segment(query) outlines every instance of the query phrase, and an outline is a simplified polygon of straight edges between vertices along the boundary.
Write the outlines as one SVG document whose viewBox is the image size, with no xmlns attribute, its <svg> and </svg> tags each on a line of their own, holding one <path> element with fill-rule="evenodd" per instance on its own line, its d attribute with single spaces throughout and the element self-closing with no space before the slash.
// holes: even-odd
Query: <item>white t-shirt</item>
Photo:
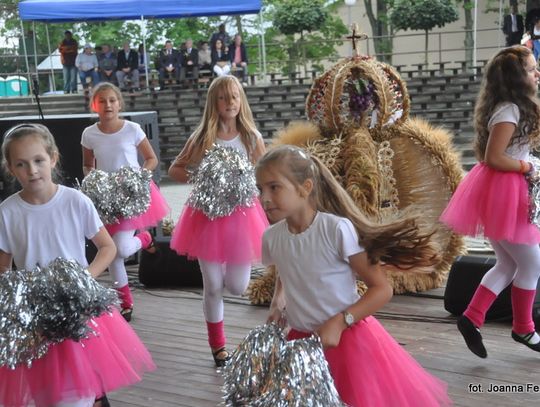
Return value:
<svg viewBox="0 0 540 407">
<path fill-rule="evenodd" d="M 496 106 L 493 113 L 488 122 L 488 131 L 490 131 L 495 124 L 503 122 L 514 123 L 517 127 L 520 117 L 519 107 L 513 103 L 505 102 Z M 511 143 L 504 152 L 513 159 L 528 161 L 529 159 L 529 153 L 530 149 L 528 143 L 521 144 Z"/>
<path fill-rule="evenodd" d="M 309 228 L 300 234 L 292 234 L 288 229 L 287 222 L 283 220 L 269 227 L 263 235 L 262 262 L 266 265 L 275 265 L 282 282 L 286 301 L 286 315 L 291 328 L 310 333 L 331 317 L 344 310 L 359 299 L 356 284 L 356 276 L 349 264 L 348 257 L 365 251 L 358 243 L 358 236 L 351 222 L 347 219 L 326 213 L 318 212 Z"/>
<path fill-rule="evenodd" d="M 84 266 L 88 265 L 85 255 L 85 238 L 92 239 L 103 225 L 90 199 L 77 190 L 60 185 L 56 193 L 50 201 L 41 205 L 32 205 L 23 200 L 17 192 L 0 204 L 0 250 L 12 254 L 16 265 L 18 269 L 33 269 L 37 264 L 44 266 L 57 257 L 75 260 Z"/>
<path fill-rule="evenodd" d="M 88 127 L 83 131 L 81 143 L 84 147 L 93 150 L 96 161 L 96 168 L 108 172 L 116 171 L 123 166 L 127 166 L 139 168 L 137 147 L 143 141 L 146 136 L 139 124 L 124 119 L 124 124 L 118 132 L 109 134 L 101 132 L 96 123 Z"/>
<path fill-rule="evenodd" d="M 241 139 L 240 133 L 233 138 L 234 139 L 229 140 L 225 140 L 218 138 L 216 138 L 216 144 L 217 144 L 224 147 L 232 147 L 242 152 L 248 157 L 248 153 L 246 148 Z M 261 134 L 257 132 L 255 136 L 259 139 L 263 139 Z M 254 148 L 256 144 L 256 142 L 254 142 L 252 147 Z"/>
</svg>

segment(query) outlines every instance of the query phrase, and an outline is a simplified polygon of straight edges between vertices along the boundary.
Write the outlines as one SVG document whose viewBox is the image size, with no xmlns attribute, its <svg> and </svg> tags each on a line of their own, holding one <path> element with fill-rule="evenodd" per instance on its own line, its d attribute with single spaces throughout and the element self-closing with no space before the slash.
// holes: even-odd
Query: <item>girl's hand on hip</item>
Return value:
<svg viewBox="0 0 540 407">
<path fill-rule="evenodd" d="M 334 316 L 328 320 L 317 329 L 316 332 L 319 336 L 322 342 L 323 348 L 330 348 L 335 347 L 339 345 L 342 333 L 346 329 L 347 325 L 345 323 L 343 315 L 341 313 Z"/>
<path fill-rule="evenodd" d="M 284 328 L 287 326 L 287 321 L 285 316 L 284 311 L 277 308 L 271 308 L 267 319 L 267 323 L 269 324 L 273 322 L 277 324 L 279 327 Z"/>
</svg>

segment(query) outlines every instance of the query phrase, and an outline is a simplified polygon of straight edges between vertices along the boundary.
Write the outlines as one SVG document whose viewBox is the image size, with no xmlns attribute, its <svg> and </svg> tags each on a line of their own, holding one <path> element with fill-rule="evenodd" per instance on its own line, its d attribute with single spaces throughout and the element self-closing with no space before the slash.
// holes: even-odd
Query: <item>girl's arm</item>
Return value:
<svg viewBox="0 0 540 407">
<path fill-rule="evenodd" d="M 183 183 L 188 183 L 190 175 L 187 170 L 187 166 L 189 161 L 188 152 L 191 148 L 190 146 L 192 142 L 190 137 L 181 152 L 180 152 L 171 165 L 168 170 L 169 177 L 178 182 Z"/>
<path fill-rule="evenodd" d="M 269 310 L 269 315 L 267 319 L 267 323 L 275 322 L 281 325 L 285 325 L 285 321 L 283 317 L 283 312 L 285 308 L 286 303 L 281 280 L 276 270 L 276 278 L 274 292 L 271 302 Z"/>
<path fill-rule="evenodd" d="M 93 150 L 89 149 L 85 147 L 82 147 L 83 161 L 83 173 L 85 176 L 94 169 L 95 169 L 95 158 Z"/>
<path fill-rule="evenodd" d="M 0 273 L 6 272 L 7 271 L 11 269 L 12 263 L 12 255 L 1 250 L 0 251 Z"/>
<path fill-rule="evenodd" d="M 88 267 L 89 273 L 95 278 L 99 276 L 110 264 L 114 260 L 116 253 L 116 247 L 114 242 L 105 227 L 101 227 L 98 233 L 91 239 L 97 248 L 98 250 L 94 259 Z"/>
<path fill-rule="evenodd" d="M 141 154 L 144 160 L 143 167 L 151 171 L 152 171 L 156 168 L 158 164 L 158 160 L 154 151 L 148 139 L 144 138 L 137 147 L 138 152 Z"/>
<path fill-rule="evenodd" d="M 370 263 L 366 251 L 349 257 L 349 263 L 352 269 L 367 286 L 368 288 L 367 292 L 355 303 L 343 310 L 352 314 L 355 322 L 359 321 L 373 314 L 380 309 L 391 299 L 393 292 L 385 273 L 378 264 L 374 265 Z M 328 320 L 316 330 L 322 341 L 323 347 L 334 347 L 338 345 L 343 331 L 349 327 L 345 322 L 343 313 L 339 313 Z"/>
<path fill-rule="evenodd" d="M 507 122 L 500 122 L 493 126 L 490 132 L 486 147 L 485 155 L 484 159 L 486 164 L 490 167 L 496 170 L 510 172 L 510 171 L 527 172 L 531 169 L 531 164 L 527 162 L 524 169 L 520 161 L 510 157 L 505 152 L 509 145 L 516 128 L 515 124 Z"/>
<path fill-rule="evenodd" d="M 265 154 L 266 150 L 265 146 L 264 141 L 261 137 L 257 137 L 255 148 L 252 154 L 252 163 L 256 163 L 261 156 Z"/>
</svg>

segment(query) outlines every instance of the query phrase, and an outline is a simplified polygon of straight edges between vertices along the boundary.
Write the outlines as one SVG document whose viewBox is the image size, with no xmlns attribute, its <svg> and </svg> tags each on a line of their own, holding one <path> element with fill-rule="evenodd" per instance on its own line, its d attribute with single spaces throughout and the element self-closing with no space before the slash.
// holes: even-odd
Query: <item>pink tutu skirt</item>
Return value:
<svg viewBox="0 0 540 407">
<path fill-rule="evenodd" d="M 75 400 L 92 397 L 100 397 L 105 393 L 140 381 L 143 373 L 156 369 L 151 356 L 132 328 L 116 310 L 91 320 L 90 325 L 97 334 L 78 342 L 67 340 L 51 346 L 46 354 L 40 359 L 34 360 L 30 368 L 24 364 L 12 370 L 6 367 L 0 368 L 0 405 L 7 407 L 20 407 L 32 404 L 39 406 L 51 406 L 63 400 Z"/>
<path fill-rule="evenodd" d="M 231 215 L 211 220 L 201 211 L 186 205 L 173 232 L 170 245 L 178 254 L 190 257 L 218 263 L 244 264 L 258 262 L 261 257 L 262 235 L 268 224 L 267 218 L 257 198 L 253 207 L 238 207 Z"/>
<path fill-rule="evenodd" d="M 325 350 L 325 355 L 337 390 L 343 402 L 352 407 L 423 407 L 448 406 L 452 403 L 447 394 L 447 385 L 424 370 L 390 335 L 374 317 L 367 317 L 342 333 L 340 342 L 337 347 Z M 289 340 L 307 337 L 311 334 L 292 329 L 287 336 Z"/>
<path fill-rule="evenodd" d="M 119 224 L 110 224 L 104 225 L 111 236 L 120 231 L 124 231 L 142 229 L 155 226 L 171 211 L 165 199 L 153 181 L 150 182 L 150 205 L 147 211 L 143 214 L 133 218 L 127 219 L 121 219 Z"/>
<path fill-rule="evenodd" d="M 492 169 L 483 162 L 475 165 L 458 186 L 445 210 L 439 219 L 457 233 L 472 236 L 483 234 L 487 238 L 497 241 L 505 240 L 512 243 L 533 245 L 540 242 L 540 230 L 528 221 L 528 183 L 522 174 L 515 172 L 503 172 Z"/>
</svg>

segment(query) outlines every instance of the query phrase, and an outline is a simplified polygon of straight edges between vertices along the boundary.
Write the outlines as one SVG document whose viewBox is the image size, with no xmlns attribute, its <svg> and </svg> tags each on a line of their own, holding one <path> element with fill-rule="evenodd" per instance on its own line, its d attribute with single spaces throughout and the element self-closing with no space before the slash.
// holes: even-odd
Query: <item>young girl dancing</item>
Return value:
<svg viewBox="0 0 540 407">
<path fill-rule="evenodd" d="M 57 257 L 75 260 L 83 266 L 95 277 L 102 273 L 114 257 L 116 250 L 113 241 L 105 229 L 91 201 L 80 192 L 54 183 L 52 177 L 59 157 L 57 147 L 52 136 L 46 127 L 36 124 L 22 124 L 11 129 L 5 134 L 2 146 L 4 166 L 20 183 L 23 189 L 0 204 L 0 273 L 9 270 L 13 259 L 18 268 L 32 270 L 37 264 L 45 266 Z M 67 339 L 57 344 L 51 345 L 44 356 L 33 361 L 30 367 L 25 364 L 12 369 L 5 367 L 0 368 L 0 405 L 11 407 L 34 405 L 38 407 L 81 407 L 92 406 L 96 397 L 100 398 L 107 392 L 140 381 L 142 373 L 155 368 L 150 355 L 135 333 L 117 311 L 113 310 L 94 319 L 89 323 L 96 334 L 77 342 Z M 85 237 L 93 241 L 99 251 L 89 266 L 85 256 Z"/>
<path fill-rule="evenodd" d="M 198 259 L 203 278 L 203 309 L 207 325 L 208 339 L 216 366 L 223 366 L 229 355 L 225 349 L 226 341 L 223 319 L 223 291 L 225 287 L 233 294 L 240 295 L 245 291 L 249 282 L 252 262 L 260 260 L 260 249 L 262 233 L 267 225 L 266 217 L 257 199 L 252 207 L 237 207 L 230 215 L 211 219 L 201 211 L 186 205 L 174 230 L 170 246 L 180 254 L 187 255 Z M 209 88 L 205 108 L 201 122 L 169 169 L 169 176 L 180 182 L 188 182 L 190 171 L 199 165 L 206 151 L 211 149 L 214 144 L 235 148 L 246 155 L 253 164 L 263 153 L 265 149 L 262 137 L 256 128 L 243 88 L 235 77 L 225 76 L 214 79 Z"/>
<path fill-rule="evenodd" d="M 457 325 L 469 349 L 479 357 L 486 358 L 487 354 L 479 329 L 483 325 L 486 313 L 500 292 L 512 282 L 511 294 L 513 317 L 512 339 L 540 352 L 540 336 L 536 333 L 532 317 L 532 311 L 540 269 L 540 230 L 528 221 L 528 186 L 525 176 L 534 169 L 529 161 L 529 149 L 540 144 L 540 109 L 537 97 L 538 80 L 540 76 L 535 59 L 530 50 L 522 46 L 513 46 L 499 51 L 487 65 L 475 109 L 476 155 L 478 162 L 461 182 L 440 219 L 458 233 L 474 236 L 481 233 L 488 238 L 496 255 L 496 264 L 483 278 L 466 310 L 458 320 Z"/>
<path fill-rule="evenodd" d="M 268 228 L 263 237 L 262 259 L 265 265 L 276 265 L 278 280 L 271 307 L 270 321 L 280 321 L 284 312 L 291 329 L 288 339 L 304 338 L 315 332 L 320 336 L 337 391 L 344 402 L 351 406 L 436 406 L 451 404 L 446 394 L 446 385 L 426 372 L 384 329 L 372 315 L 391 299 L 392 291 L 384 272 L 378 265 L 379 260 L 396 265 L 431 265 L 437 256 L 429 243 L 429 236 L 421 236 L 414 219 L 404 219 L 391 224 L 379 225 L 370 222 L 359 210 L 352 199 L 317 158 L 308 156 L 301 148 L 284 145 L 271 150 L 260 159 L 256 167 L 257 185 L 261 192 L 260 199 L 269 219 L 277 222 Z M 362 298 L 357 293 L 356 279 L 357 275 L 369 288 Z"/>
<path fill-rule="evenodd" d="M 95 87 L 90 102 L 90 108 L 99 115 L 99 121 L 83 131 L 81 143 L 83 147 L 83 171 L 85 175 L 95 168 L 108 172 L 114 172 L 125 166 L 140 168 L 137 157 L 139 152 L 144 160 L 143 167 L 149 170 L 154 170 L 158 164 L 157 158 L 149 142 L 140 126 L 133 122 L 119 118 L 119 113 L 124 107 L 123 97 L 119 89 L 111 83 L 103 82 Z M 145 214 L 129 219 L 123 219 L 117 224 L 105 225 L 116 245 L 117 255 L 109 267 L 115 287 L 119 292 L 121 300 L 121 313 L 127 321 L 131 320 L 133 309 L 133 299 L 128 283 L 128 279 L 124 260 L 142 248 L 155 253 L 153 238 L 147 230 L 134 235 L 137 229 L 154 226 L 168 214 L 169 208 L 163 197 L 154 183 L 151 182 L 150 205 Z"/>
</svg>

